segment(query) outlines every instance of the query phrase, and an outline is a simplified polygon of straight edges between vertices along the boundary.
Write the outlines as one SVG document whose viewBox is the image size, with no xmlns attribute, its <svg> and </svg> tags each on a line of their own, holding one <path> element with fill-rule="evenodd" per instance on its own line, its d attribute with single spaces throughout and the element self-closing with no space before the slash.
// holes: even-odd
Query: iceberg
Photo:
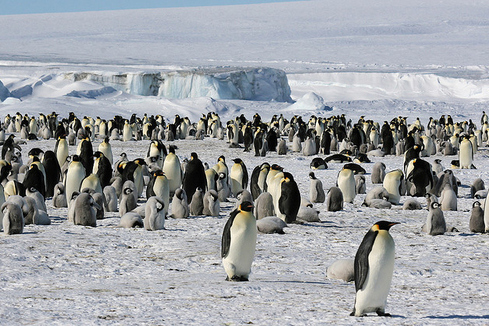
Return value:
<svg viewBox="0 0 489 326">
<path fill-rule="evenodd" d="M 255 68 L 245 69 L 217 68 L 215 69 L 198 69 L 185 71 L 120 73 L 74 72 L 66 73 L 65 78 L 70 79 L 74 82 L 86 80 L 98 83 L 105 87 L 110 87 L 133 95 L 154 96 L 176 99 L 207 97 L 218 99 L 230 99 L 264 101 L 291 102 L 291 92 L 285 71 L 272 68 Z"/>
<path fill-rule="evenodd" d="M 11 96 L 9 91 L 4 85 L 1 80 L 0 83 L 0 102 L 2 102 L 7 98 Z"/>
</svg>

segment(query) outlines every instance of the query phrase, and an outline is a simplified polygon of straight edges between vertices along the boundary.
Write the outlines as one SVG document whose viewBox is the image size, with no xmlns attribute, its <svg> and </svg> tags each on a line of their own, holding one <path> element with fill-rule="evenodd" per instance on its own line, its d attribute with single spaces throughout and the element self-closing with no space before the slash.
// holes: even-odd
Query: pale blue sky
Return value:
<svg viewBox="0 0 489 326">
<path fill-rule="evenodd" d="M 286 2 L 292 0 L 235 0 L 231 1 L 219 0 L 0 0 L 0 15 L 24 14 L 39 13 L 70 12 L 109 10 L 136 9 L 151 8 L 180 7 L 212 6 L 217 5 L 252 4 L 278 2 Z"/>
</svg>

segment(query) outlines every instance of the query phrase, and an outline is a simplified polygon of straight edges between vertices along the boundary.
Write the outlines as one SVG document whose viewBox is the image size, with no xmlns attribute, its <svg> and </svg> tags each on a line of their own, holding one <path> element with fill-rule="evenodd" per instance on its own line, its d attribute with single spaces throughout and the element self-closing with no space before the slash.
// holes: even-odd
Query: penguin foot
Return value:
<svg viewBox="0 0 489 326">
<path fill-rule="evenodd" d="M 229 276 L 226 277 L 226 281 L 230 281 L 239 282 L 248 281 L 248 278 L 244 276 L 241 276 L 235 275 L 230 278 L 229 277 Z"/>
<path fill-rule="evenodd" d="M 380 309 L 376 311 L 377 315 L 380 316 L 387 317 L 391 317 L 391 314 L 387 313 L 384 312 L 384 310 L 380 310 Z"/>
</svg>

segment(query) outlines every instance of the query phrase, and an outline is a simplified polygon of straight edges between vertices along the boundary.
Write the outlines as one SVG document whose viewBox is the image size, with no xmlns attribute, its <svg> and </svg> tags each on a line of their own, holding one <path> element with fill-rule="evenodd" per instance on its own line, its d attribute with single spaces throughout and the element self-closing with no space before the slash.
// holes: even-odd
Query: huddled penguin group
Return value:
<svg viewBox="0 0 489 326">
<path fill-rule="evenodd" d="M 98 221 L 111 212 L 120 218 L 119 226 L 127 228 L 139 227 L 149 231 L 164 230 L 168 218 L 182 219 L 194 216 L 227 217 L 221 237 L 221 258 L 228 281 L 248 281 L 251 272 L 258 232 L 284 234 L 283 228 L 289 224 L 305 224 L 320 221 L 319 215 L 334 216 L 335 212 L 347 209 L 390 209 L 398 207 L 406 210 L 421 209 L 425 199 L 427 211 L 426 219 L 419 229 L 430 235 L 442 235 L 448 231 L 443 211 L 458 211 L 459 185 L 455 169 L 474 169 L 477 150 L 488 141 L 487 121 L 478 129 L 472 121 L 455 123 L 450 116 L 431 119 L 425 127 L 419 119 L 410 125 L 404 116 L 380 124 L 362 117 L 355 123 L 342 115 L 327 118 L 312 116 L 307 120 L 296 114 L 290 120 L 279 114 L 266 121 L 256 113 L 250 121 L 242 115 L 223 123 L 217 113 L 208 113 L 195 123 L 178 115 L 171 121 L 159 116 L 132 117 L 128 119 L 117 116 L 110 120 L 77 117 L 72 113 L 61 121 L 56 113 L 37 119 L 20 114 L 5 117 L 1 127 L 12 133 L 3 140 L 0 168 L 2 228 L 5 234 L 19 234 L 30 224 L 50 224 L 45 201 L 50 197 L 54 208 L 67 208 L 67 220 L 76 225 L 96 227 Z M 386 317 L 385 306 L 394 267 L 394 242 L 388 230 L 398 222 L 379 221 L 372 226 L 361 243 L 354 260 L 354 276 L 356 295 L 352 316 L 362 316 L 371 312 Z M 197 146 L 189 153 L 179 151 L 178 140 L 200 141 L 206 137 L 226 141 L 234 157 L 215 153 L 211 164 L 202 159 Z M 471 232 L 483 233 L 489 231 L 489 205 L 486 200 L 474 202 L 468 225 Z M 112 147 L 114 142 L 144 141 L 148 144 L 147 152 L 140 157 L 115 152 Z M 32 148 L 23 162 L 21 145 L 35 137 L 57 140 L 54 148 Z M 288 157 L 307 159 L 308 173 L 286 169 Z M 472 183 L 470 196 L 479 200 L 488 197 L 483 180 L 479 178 Z M 390 166 L 381 158 L 387 155 L 403 156 L 402 166 Z M 434 156 L 456 156 L 449 169 L 445 169 L 440 158 L 430 159 Z M 250 156 L 264 158 L 255 166 L 248 166 Z M 335 169 L 335 178 L 328 178 L 326 173 Z M 20 133 L 20 140 L 13 134 Z M 233 206 L 232 212 L 226 213 Z"/>
</svg>

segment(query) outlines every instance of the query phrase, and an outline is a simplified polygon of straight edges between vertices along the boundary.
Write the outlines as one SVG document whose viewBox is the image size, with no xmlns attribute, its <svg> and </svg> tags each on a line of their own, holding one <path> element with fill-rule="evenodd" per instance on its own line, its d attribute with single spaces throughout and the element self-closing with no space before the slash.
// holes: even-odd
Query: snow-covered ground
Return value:
<svg viewBox="0 0 489 326">
<path fill-rule="evenodd" d="M 84 13 L 0 16 L 0 81 L 15 95 L 0 102 L 0 117 L 18 112 L 34 115 L 55 111 L 66 117 L 68 113 L 104 117 L 161 114 L 171 121 L 174 115 L 187 116 L 194 122 L 209 111 L 218 112 L 224 122 L 243 113 L 249 120 L 256 111 L 267 121 L 275 114 L 328 116 L 343 114 L 354 121 L 363 115 L 380 123 L 401 115 L 411 124 L 418 116 L 425 125 L 429 118 L 450 113 L 456 122 L 471 119 L 480 126 L 480 117 L 489 102 L 488 57 L 488 3 L 479 1 L 406 2 L 349 0 L 345 1 L 312 1 L 257 5 Z M 164 231 L 118 228 L 118 213 L 108 213 L 96 228 L 75 226 L 66 221 L 66 209 L 55 209 L 47 200 L 52 226 L 27 226 L 23 235 L 0 236 L 0 324 L 24 324 L 249 324 L 267 325 L 354 324 L 357 318 L 349 317 L 354 301 L 354 284 L 326 278 L 326 268 L 337 259 L 353 257 L 365 233 L 375 221 L 384 219 L 401 222 L 390 230 L 396 244 L 396 263 L 387 309 L 393 319 L 370 317 L 360 320 L 365 323 L 451 325 L 488 323 L 487 236 L 469 233 L 468 223 L 473 200 L 469 198 L 469 186 L 477 176 L 488 182 L 488 148 L 483 146 L 475 156 L 476 170 L 453 170 L 461 182 L 458 211 L 444 213 L 448 224 L 459 231 L 433 237 L 420 232 L 427 214 L 425 199 L 419 199 L 425 209 L 405 212 L 398 205 L 387 211 L 361 207 L 365 195 L 358 196 L 340 212 L 327 212 L 324 204 L 316 204 L 322 222 L 288 226 L 285 235 L 259 235 L 249 283 L 227 283 L 219 255 L 222 230 L 234 203 L 223 203 L 220 218 L 198 217 L 182 220 L 168 219 Z M 199 97 L 173 99 L 127 93 L 90 80 L 75 80 L 63 77 L 71 73 L 135 74 L 143 72 L 186 72 L 245 69 L 267 67 L 285 70 L 294 104 L 287 102 Z M 203 161 L 214 164 L 219 155 L 242 158 L 250 171 L 264 161 L 280 164 L 294 175 L 302 195 L 308 196 L 310 158 L 294 152 L 282 157 L 271 153 L 264 158 L 229 147 L 225 141 L 207 138 L 202 141 L 175 141 L 181 160 L 196 150 Z M 115 156 L 125 151 L 131 159 L 145 156 L 149 142 L 112 142 Z M 334 185 L 341 163 L 331 163 L 329 169 L 315 172 L 327 190 Z M 29 148 L 54 149 L 54 140 L 39 140 L 22 145 L 25 162 Z M 402 167 L 402 157 L 370 158 L 385 163 L 388 171 Z M 429 162 L 439 157 L 447 169 L 455 156 L 431 156 Z M 367 191 L 373 187 L 369 174 L 374 163 L 362 164 L 367 171 Z"/>
</svg>

